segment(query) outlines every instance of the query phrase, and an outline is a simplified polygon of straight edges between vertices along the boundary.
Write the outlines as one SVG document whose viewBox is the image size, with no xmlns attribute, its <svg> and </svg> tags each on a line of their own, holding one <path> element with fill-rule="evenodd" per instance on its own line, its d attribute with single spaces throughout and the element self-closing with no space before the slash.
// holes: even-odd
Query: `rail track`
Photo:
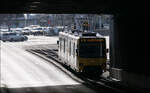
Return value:
<svg viewBox="0 0 150 93">
<path fill-rule="evenodd" d="M 77 73 L 71 69 L 67 66 L 61 63 L 61 61 L 58 57 L 58 50 L 56 49 L 29 49 L 25 50 L 40 57 L 45 59 L 46 57 L 46 61 L 48 59 L 54 60 L 52 61 L 55 61 L 54 65 L 58 65 L 58 64 L 64 67 L 66 70 L 70 72 L 85 82 L 86 82 L 86 85 L 93 88 L 98 91 L 101 88 L 110 89 L 110 90 L 115 92 L 118 93 L 126 93 L 130 92 L 135 93 L 144 93 L 142 92 L 137 91 L 139 90 L 135 90 L 131 88 L 124 86 L 123 86 L 120 84 L 115 82 L 110 79 L 102 78 L 104 77 L 94 78 L 88 77 L 88 76 L 83 74 Z M 72 75 L 71 78 L 74 78 Z M 67 73 L 69 72 L 64 72 Z M 56 62 L 57 64 L 55 64 Z"/>
</svg>

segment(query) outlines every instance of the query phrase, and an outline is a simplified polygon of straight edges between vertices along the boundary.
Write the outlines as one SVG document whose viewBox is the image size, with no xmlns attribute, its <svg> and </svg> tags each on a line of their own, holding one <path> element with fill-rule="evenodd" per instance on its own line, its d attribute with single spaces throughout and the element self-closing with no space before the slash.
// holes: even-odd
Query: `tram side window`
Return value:
<svg viewBox="0 0 150 93">
<path fill-rule="evenodd" d="M 73 45 L 73 55 L 75 58 L 75 42 Z"/>
<path fill-rule="evenodd" d="M 64 40 L 64 50 L 63 48 L 65 54 L 65 38 Z"/>
<path fill-rule="evenodd" d="M 68 48 L 67 50 L 68 46 L 68 42 L 69 41 L 65 40 L 65 51 L 67 54 L 68 50 Z"/>
<path fill-rule="evenodd" d="M 69 47 L 69 54 L 71 57 L 71 42 L 70 40 Z"/>
<path fill-rule="evenodd" d="M 60 40 L 60 45 L 59 46 L 61 52 L 61 46 L 62 48 L 61 44 L 62 42 L 60 38 L 59 42 Z"/>
<path fill-rule="evenodd" d="M 64 39 L 60 38 L 60 51 L 62 51 L 63 47 L 63 40 Z"/>
</svg>

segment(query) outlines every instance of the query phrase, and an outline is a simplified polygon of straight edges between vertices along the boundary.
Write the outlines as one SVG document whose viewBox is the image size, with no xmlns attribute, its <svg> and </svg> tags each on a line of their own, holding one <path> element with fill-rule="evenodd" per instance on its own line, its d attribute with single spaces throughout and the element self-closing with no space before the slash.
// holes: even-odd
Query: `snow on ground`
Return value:
<svg viewBox="0 0 150 93">
<path fill-rule="evenodd" d="M 30 45 L 49 44 L 54 44 L 56 40 L 57 42 L 57 37 L 34 37 L 29 37 L 29 41 L 21 42 L 9 42 L 1 43 L 1 65 L 1 82 L 3 82 L 3 85 L 1 85 L 2 87 L 5 85 L 9 88 L 29 87 L 42 86 L 47 86 L 66 85 L 73 85 L 80 84 L 71 78 L 62 71 L 50 63 L 48 63 L 44 60 L 34 55 L 29 53 L 22 48 L 23 45 L 27 46 Z"/>
</svg>

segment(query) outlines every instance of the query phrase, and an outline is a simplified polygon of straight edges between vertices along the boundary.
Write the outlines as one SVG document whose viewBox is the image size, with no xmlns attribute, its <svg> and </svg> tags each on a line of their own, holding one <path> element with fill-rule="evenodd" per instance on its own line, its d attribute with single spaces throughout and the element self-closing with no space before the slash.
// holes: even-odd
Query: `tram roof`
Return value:
<svg viewBox="0 0 150 93">
<path fill-rule="evenodd" d="M 83 38 L 104 38 L 102 35 L 98 34 L 94 35 L 96 36 L 92 36 L 88 35 L 90 36 L 87 35 L 83 36 L 84 33 L 72 33 L 64 32 L 60 32 L 61 35 L 72 38 L 76 39 Z M 93 34 L 93 33 L 92 32 L 92 34 Z"/>
</svg>

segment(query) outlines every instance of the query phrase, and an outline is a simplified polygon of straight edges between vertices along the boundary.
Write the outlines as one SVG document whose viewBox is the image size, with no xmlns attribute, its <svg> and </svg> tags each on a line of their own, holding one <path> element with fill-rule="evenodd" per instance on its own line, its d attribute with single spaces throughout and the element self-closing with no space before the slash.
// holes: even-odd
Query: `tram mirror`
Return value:
<svg viewBox="0 0 150 93">
<path fill-rule="evenodd" d="M 76 49 L 76 53 L 78 57 L 78 49 Z"/>
<path fill-rule="evenodd" d="M 109 49 L 106 49 L 106 53 L 110 52 L 109 51 Z"/>
<path fill-rule="evenodd" d="M 59 45 L 59 40 L 57 40 L 57 45 Z"/>
</svg>

